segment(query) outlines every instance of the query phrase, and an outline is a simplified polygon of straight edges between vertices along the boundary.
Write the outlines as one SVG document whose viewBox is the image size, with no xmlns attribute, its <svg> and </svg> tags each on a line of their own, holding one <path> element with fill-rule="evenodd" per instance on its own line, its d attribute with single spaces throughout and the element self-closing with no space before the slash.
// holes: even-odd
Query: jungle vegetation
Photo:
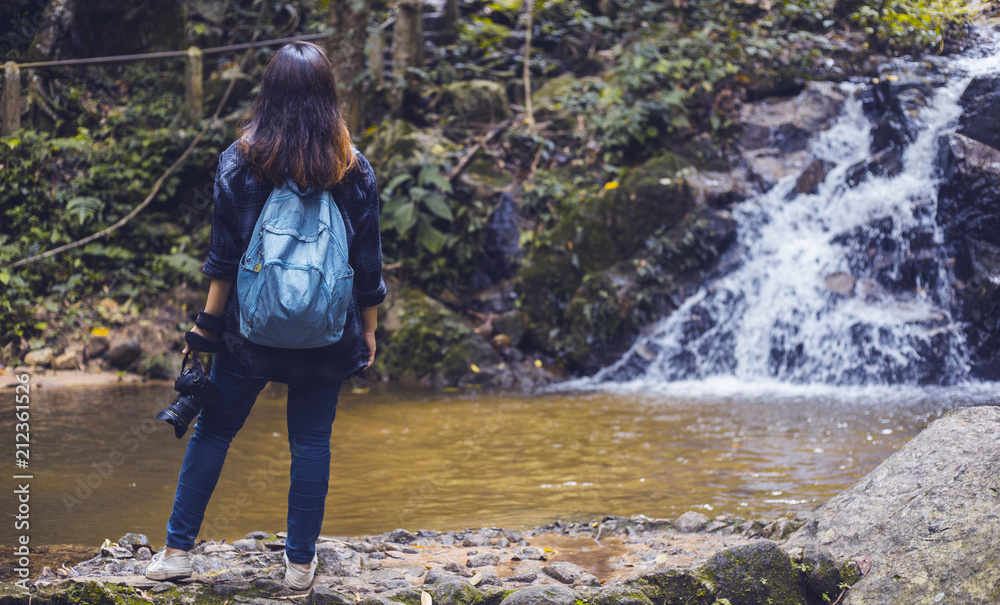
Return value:
<svg viewBox="0 0 1000 605">
<path fill-rule="evenodd" d="M 475 282 L 484 244 L 484 227 L 505 192 L 520 208 L 520 244 L 527 249 L 544 244 L 559 220 L 590 195 L 615 187 L 634 166 L 669 150 L 702 167 L 724 160 L 738 131 L 732 118 L 743 101 L 796 89 L 811 79 L 857 79 L 869 76 L 875 57 L 948 53 L 960 48 L 968 33 L 969 9 L 959 0 L 450 0 L 435 8 L 409 0 L 287 0 L 186 0 L 178 3 L 11 0 L 0 5 L 0 48 L 6 61 L 23 62 L 217 46 L 332 31 L 329 41 L 358 144 L 376 167 L 384 205 L 382 223 L 387 274 L 461 309 L 461 299 L 449 295 Z M 263 46 L 252 51 L 205 55 L 206 110 L 194 124 L 184 116 L 184 59 L 23 70 L 22 129 L 0 137 L 0 346 L 9 365 L 62 332 L 86 333 L 103 324 L 91 301 L 104 297 L 138 306 L 155 304 L 175 287 L 203 287 L 201 270 L 210 231 L 212 185 L 217 155 L 233 140 L 237 121 L 273 48 Z M 128 215 L 204 126 L 205 135 L 144 211 L 112 234 L 58 255 L 14 268 L 15 262 L 97 232 Z M 233 93 L 215 120 L 209 118 L 233 78 Z"/>
</svg>

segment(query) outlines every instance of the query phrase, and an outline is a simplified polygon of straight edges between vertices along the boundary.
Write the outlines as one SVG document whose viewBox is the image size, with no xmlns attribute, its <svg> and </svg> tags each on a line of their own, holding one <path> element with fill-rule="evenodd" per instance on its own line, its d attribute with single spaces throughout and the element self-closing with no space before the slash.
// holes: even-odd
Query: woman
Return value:
<svg viewBox="0 0 1000 605">
<path fill-rule="evenodd" d="M 276 52 L 265 69 L 260 91 L 241 124 L 237 141 L 221 154 L 216 178 L 214 212 L 209 256 L 203 270 L 211 279 L 205 308 L 187 338 L 186 352 L 219 347 L 210 379 L 222 392 L 221 403 L 204 408 L 186 450 L 167 532 L 166 549 L 156 554 L 145 575 L 156 580 L 191 576 L 190 556 L 210 497 L 218 479 L 231 440 L 243 424 L 257 396 L 268 380 L 288 384 L 287 420 L 291 462 L 285 554 L 286 582 L 296 590 L 309 588 L 316 571 L 315 544 L 321 529 L 329 480 L 331 428 L 342 381 L 368 368 L 375 359 L 376 308 L 386 293 L 381 274 L 378 195 L 373 171 L 365 158 L 354 149 L 337 105 L 332 67 L 324 52 L 313 43 L 295 42 Z M 238 334 L 239 303 L 233 287 L 241 257 L 249 243 L 255 223 L 272 188 L 291 179 L 298 187 L 330 190 L 346 225 L 349 262 L 354 271 L 354 290 L 342 339 L 333 345 L 314 349 L 277 349 L 250 343 Z"/>
</svg>

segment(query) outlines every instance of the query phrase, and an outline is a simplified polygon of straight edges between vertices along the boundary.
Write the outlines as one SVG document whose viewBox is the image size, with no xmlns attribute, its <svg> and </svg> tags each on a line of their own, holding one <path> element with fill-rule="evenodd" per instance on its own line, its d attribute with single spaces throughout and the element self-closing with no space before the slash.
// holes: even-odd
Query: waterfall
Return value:
<svg viewBox="0 0 1000 605">
<path fill-rule="evenodd" d="M 643 387 L 681 381 L 723 379 L 745 384 L 762 382 L 807 385 L 947 385 L 965 382 L 968 366 L 962 327 L 951 318 L 951 269 L 935 219 L 940 171 L 938 163 L 940 137 L 954 128 L 961 111 L 958 99 L 974 75 L 997 73 L 999 60 L 995 55 L 957 59 L 940 65 L 948 74 L 922 107 L 911 107 L 915 135 L 902 154 L 902 169 L 893 176 L 857 176 L 856 167 L 868 162 L 873 130 L 859 99 L 862 85 L 843 84 L 847 98 L 840 117 L 829 130 L 816 134 L 810 143 L 812 155 L 830 168 L 814 194 L 795 194 L 795 175 L 783 179 L 766 192 L 733 208 L 738 229 L 733 270 L 712 280 L 638 340 L 622 358 L 593 377 L 572 383 L 574 387 L 594 387 L 598 384 Z"/>
</svg>

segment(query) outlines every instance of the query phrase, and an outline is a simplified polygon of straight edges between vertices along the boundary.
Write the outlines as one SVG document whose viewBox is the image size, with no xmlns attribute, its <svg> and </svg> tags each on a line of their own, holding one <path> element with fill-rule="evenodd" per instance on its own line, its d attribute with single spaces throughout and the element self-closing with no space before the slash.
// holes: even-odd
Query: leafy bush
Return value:
<svg viewBox="0 0 1000 605">
<path fill-rule="evenodd" d="M 43 330 L 32 320 L 35 305 L 52 296 L 67 304 L 95 294 L 120 298 L 151 294 L 186 280 L 201 280 L 200 266 L 206 252 L 211 215 L 206 202 L 198 213 L 187 212 L 190 190 L 181 186 L 185 179 L 205 180 L 211 163 L 233 134 L 225 128 L 214 129 L 189 159 L 192 169 L 172 174 L 145 212 L 121 229 L 92 243 L 13 270 L 9 264 L 98 232 L 123 218 L 145 198 L 156 180 L 190 142 L 196 131 L 184 124 L 179 95 L 164 94 L 176 85 L 169 77 L 162 80 L 134 68 L 119 80 L 100 70 L 90 71 L 89 81 L 66 84 L 52 100 L 62 121 L 61 130 L 75 129 L 75 135 L 60 137 L 25 129 L 0 140 L 0 268 L 0 335 L 29 338 Z"/>
<path fill-rule="evenodd" d="M 967 3 L 956 0 L 866 0 L 848 3 L 852 9 L 850 16 L 867 34 L 878 48 L 906 51 L 927 49 L 936 46 L 941 46 L 947 33 L 965 23 L 971 11 Z"/>
</svg>

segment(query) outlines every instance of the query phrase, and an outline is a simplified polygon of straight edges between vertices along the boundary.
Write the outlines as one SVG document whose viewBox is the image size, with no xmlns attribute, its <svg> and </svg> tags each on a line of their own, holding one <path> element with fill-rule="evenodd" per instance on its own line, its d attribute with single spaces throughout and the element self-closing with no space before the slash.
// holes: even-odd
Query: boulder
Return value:
<svg viewBox="0 0 1000 605">
<path fill-rule="evenodd" d="M 979 76 L 972 80 L 962 95 L 959 101 L 963 111 L 959 119 L 959 125 L 957 132 L 991 147 L 1000 149 L 1000 76 Z"/>
<path fill-rule="evenodd" d="M 547 242 L 533 250 L 518 271 L 517 289 L 523 298 L 521 306 L 533 322 L 529 329 L 529 336 L 533 345 L 549 353 L 557 353 L 572 321 L 566 321 L 564 314 L 587 274 L 600 272 L 629 258 L 641 251 L 654 233 L 667 231 L 681 223 L 685 215 L 694 205 L 690 189 L 682 177 L 687 164 L 679 157 L 667 154 L 650 160 L 625 177 L 618 186 L 608 187 L 584 201 L 561 219 Z"/>
<path fill-rule="evenodd" d="M 585 569 L 579 565 L 568 561 L 556 561 L 543 566 L 542 571 L 548 576 L 564 584 L 572 584 L 577 581 L 580 577 L 587 573 Z"/>
<path fill-rule="evenodd" d="M 739 119 L 745 130 L 737 143 L 744 150 L 771 148 L 787 153 L 806 149 L 809 141 L 816 133 L 827 129 L 840 114 L 841 106 L 846 99 L 845 93 L 834 82 L 809 82 L 800 93 L 792 97 L 770 97 L 756 103 L 745 104 L 741 109 Z"/>
<path fill-rule="evenodd" d="M 84 349 L 84 355 L 86 360 L 90 360 L 99 358 L 105 354 L 110 347 L 110 343 L 107 337 L 103 336 L 92 336 L 89 339 Z"/>
<path fill-rule="evenodd" d="M 137 364 L 142 351 L 142 347 L 138 338 L 125 338 L 113 343 L 110 347 L 107 354 L 108 362 L 114 367 L 122 369 L 133 369 Z"/>
<path fill-rule="evenodd" d="M 745 104 L 741 109 L 738 121 L 743 126 L 743 133 L 737 143 L 743 154 L 743 160 L 751 174 L 751 178 L 764 190 L 768 189 L 783 177 L 801 172 L 811 162 L 807 144 L 815 134 L 829 128 L 838 116 L 847 95 L 833 82 L 810 82 L 796 96 L 768 97 L 758 102 Z"/>
<path fill-rule="evenodd" d="M 52 361 L 54 357 L 54 350 L 50 347 L 44 347 L 39 349 L 33 350 L 27 353 L 24 358 L 24 363 L 29 366 L 35 366 L 44 367 L 49 365 Z"/>
<path fill-rule="evenodd" d="M 500 605 L 574 605 L 582 601 L 580 597 L 571 589 L 560 585 L 546 586 L 539 585 L 519 589 L 503 599 Z"/>
<path fill-rule="evenodd" d="M 413 288 L 395 284 L 390 287 L 387 299 L 379 308 L 380 322 L 380 354 L 376 362 L 377 368 L 382 375 L 397 379 L 404 378 L 444 386 L 487 383 L 494 378 L 501 360 L 489 342 L 470 328 L 460 316 L 438 301 Z"/>
<path fill-rule="evenodd" d="M 463 122 L 496 122 L 510 117 L 512 112 L 506 90 L 500 82 L 488 80 L 464 80 L 445 85 L 435 106 L 436 111 L 450 118 L 455 118 Z"/>
<path fill-rule="evenodd" d="M 835 558 L 871 557 L 871 571 L 849 591 L 848 603 L 855 605 L 893 603 L 996 603 L 1000 569 L 994 562 L 1000 554 L 1000 542 L 996 538 L 996 528 L 1000 522 L 1000 513 L 996 505 L 999 486 L 996 473 L 1000 460 L 1000 407 L 986 406 L 957 409 L 947 413 L 856 484 L 816 510 L 787 542 L 784 548 L 825 549 Z"/>
<path fill-rule="evenodd" d="M 708 577 L 715 587 L 717 599 L 727 599 L 731 605 L 756 605 L 766 603 L 773 605 L 798 605 L 805 602 L 806 584 L 804 577 L 794 568 L 790 558 L 777 543 L 767 540 L 762 540 L 747 545 L 734 547 L 717 553 L 702 568 L 703 574 Z"/>
<path fill-rule="evenodd" d="M 1000 291 L 1000 150 L 958 133 L 946 138 L 943 151 L 945 167 L 937 208 L 937 220 L 944 233 L 944 244 L 954 262 L 956 306 L 953 311 L 956 318 L 967 323 L 965 331 L 973 376 L 991 380 L 1000 379 L 1000 308 L 997 302 Z"/>
<path fill-rule="evenodd" d="M 83 360 L 83 352 L 80 348 L 71 347 L 61 354 L 55 357 L 51 363 L 53 369 L 60 370 L 72 370 L 79 369 Z"/>
<path fill-rule="evenodd" d="M 698 531 L 706 525 L 709 521 L 708 517 L 701 513 L 694 511 L 687 511 L 676 520 L 674 524 L 678 531 L 685 533 L 690 533 Z"/>
<path fill-rule="evenodd" d="M 703 171 L 692 168 L 685 177 L 685 181 L 690 188 L 696 205 L 705 205 L 717 208 L 725 208 L 742 201 L 750 197 L 751 191 L 745 171 L 741 169 L 735 169 L 727 171 L 715 171 L 707 170 Z"/>
<path fill-rule="evenodd" d="M 509 194 L 502 194 L 490 215 L 483 229 L 482 254 L 477 255 L 479 259 L 472 275 L 472 290 L 478 291 L 498 284 L 509 278 L 514 277 L 521 261 L 522 253 L 520 246 L 520 228 L 519 213 L 517 205 Z"/>
</svg>

